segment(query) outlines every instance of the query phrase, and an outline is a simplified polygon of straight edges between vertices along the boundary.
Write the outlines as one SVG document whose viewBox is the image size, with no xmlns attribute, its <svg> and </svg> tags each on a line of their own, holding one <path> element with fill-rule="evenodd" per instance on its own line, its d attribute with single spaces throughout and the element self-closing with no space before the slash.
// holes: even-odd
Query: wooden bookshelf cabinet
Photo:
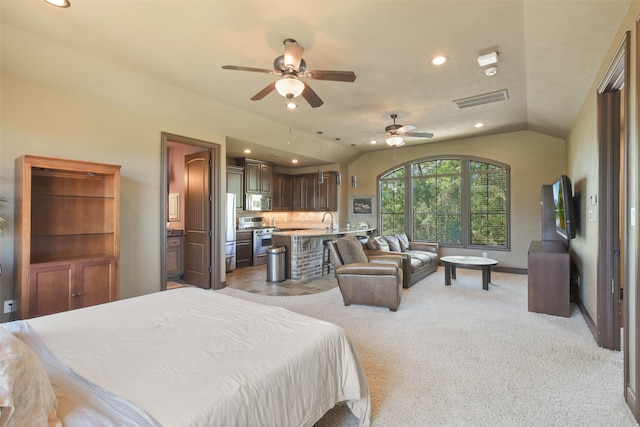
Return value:
<svg viewBox="0 0 640 427">
<path fill-rule="evenodd" d="M 26 155 L 15 160 L 16 202 L 14 248 L 15 299 L 17 299 L 17 318 L 24 319 L 116 300 L 119 296 L 120 200 L 120 166 Z"/>
</svg>

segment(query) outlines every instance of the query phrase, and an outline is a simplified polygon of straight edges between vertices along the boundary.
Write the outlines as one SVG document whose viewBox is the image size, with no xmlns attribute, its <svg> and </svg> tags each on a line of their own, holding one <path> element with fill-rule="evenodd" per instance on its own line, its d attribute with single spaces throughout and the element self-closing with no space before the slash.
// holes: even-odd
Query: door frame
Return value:
<svg viewBox="0 0 640 427">
<path fill-rule="evenodd" d="M 211 150 L 211 165 L 210 174 L 211 180 L 210 187 L 212 196 L 211 207 L 211 257 L 210 264 L 212 268 L 210 279 L 210 289 L 219 289 L 223 287 L 220 275 L 221 267 L 221 255 L 223 251 L 220 242 L 224 243 L 224 239 L 221 234 L 221 215 L 219 202 L 222 189 L 221 180 L 221 148 L 219 144 L 165 132 L 161 132 L 161 185 L 160 210 L 161 214 L 160 231 L 161 286 L 161 290 L 166 290 L 167 279 L 166 268 L 167 231 L 169 187 L 168 189 L 168 163 L 169 159 L 168 146 L 169 142 L 189 145 Z"/>
<path fill-rule="evenodd" d="M 626 117 L 629 113 L 630 85 L 630 32 L 626 32 L 616 54 L 598 88 L 598 137 L 599 151 L 598 182 L 599 206 L 598 213 L 599 225 L 598 254 L 597 279 L 597 341 L 600 346 L 613 350 L 620 350 L 620 280 L 621 256 L 628 257 L 628 249 L 620 247 L 620 233 L 625 232 L 627 237 L 623 239 L 624 244 L 628 245 L 628 227 L 621 217 L 625 212 L 620 209 L 621 193 L 620 195 L 621 178 L 623 188 L 628 188 L 627 184 L 629 171 L 628 156 L 622 154 L 626 164 L 621 166 L 621 150 L 628 153 L 630 120 Z M 621 167 L 625 177 L 620 177 Z M 621 264 L 628 267 L 628 261 Z M 628 274 L 622 276 L 627 280 Z M 625 311 L 625 320 L 628 315 Z"/>
</svg>

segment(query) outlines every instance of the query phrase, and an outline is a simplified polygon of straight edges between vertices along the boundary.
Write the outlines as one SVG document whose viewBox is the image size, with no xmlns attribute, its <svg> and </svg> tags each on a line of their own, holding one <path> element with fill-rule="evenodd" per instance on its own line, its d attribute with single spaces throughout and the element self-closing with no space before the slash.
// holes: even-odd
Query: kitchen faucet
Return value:
<svg viewBox="0 0 640 427">
<path fill-rule="evenodd" d="M 333 231 L 334 224 L 332 212 L 326 211 L 328 212 L 324 212 L 321 223 L 322 222 L 326 221 L 325 220 L 326 215 L 329 214 L 331 218 L 331 224 L 326 228 L 330 231 Z"/>
</svg>

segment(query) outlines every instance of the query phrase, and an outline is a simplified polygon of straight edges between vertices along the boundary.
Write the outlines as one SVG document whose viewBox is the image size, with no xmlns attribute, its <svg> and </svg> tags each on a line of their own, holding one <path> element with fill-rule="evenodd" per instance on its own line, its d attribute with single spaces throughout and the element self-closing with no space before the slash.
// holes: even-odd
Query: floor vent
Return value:
<svg viewBox="0 0 640 427">
<path fill-rule="evenodd" d="M 488 93 L 470 97 L 456 100 L 452 101 L 461 109 L 491 103 L 509 100 L 507 89 L 497 91 Z"/>
</svg>

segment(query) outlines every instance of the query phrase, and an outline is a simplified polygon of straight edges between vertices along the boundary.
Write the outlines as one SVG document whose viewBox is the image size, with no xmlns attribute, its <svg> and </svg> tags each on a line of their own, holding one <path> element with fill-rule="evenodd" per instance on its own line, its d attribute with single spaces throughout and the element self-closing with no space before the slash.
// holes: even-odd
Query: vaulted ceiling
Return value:
<svg viewBox="0 0 640 427">
<path fill-rule="evenodd" d="M 557 1 L 516 0 L 494 1 L 357 1 L 125 1 L 72 0 L 70 9 L 53 8 L 40 0 L 2 0 L 0 12 L 3 25 L 23 31 L 106 62 L 114 64 L 262 118 L 358 152 L 388 148 L 384 142 L 384 127 L 392 123 L 391 114 L 398 114 L 398 123 L 415 125 L 417 132 L 433 132 L 432 140 L 407 138 L 407 144 L 429 144 L 489 133 L 528 129 L 561 138 L 565 138 L 600 68 L 628 6 L 629 0 Z M 274 59 L 283 53 L 283 39 L 292 38 L 303 46 L 307 69 L 354 71 L 357 77 L 353 83 L 301 79 L 312 87 L 325 104 L 313 109 L 301 98 L 296 98 L 299 107 L 292 112 L 284 107 L 285 99 L 274 91 L 258 102 L 249 99 L 278 77 L 272 74 L 222 70 L 224 64 L 271 69 Z M 503 90 L 509 95 L 507 100 L 461 109 L 452 101 Z M 479 55 L 493 51 L 498 52 L 497 75 L 487 76 L 477 61 Z M 267 153 L 258 141 L 237 140 L 229 133 L 228 155 L 241 155 L 239 149 L 248 144 Z M 436 55 L 446 55 L 449 60 L 438 68 L 429 62 Z M 11 73 L 11 63 L 3 64 L 3 72 Z M 473 128 L 476 122 L 485 123 L 483 128 Z"/>
</svg>

